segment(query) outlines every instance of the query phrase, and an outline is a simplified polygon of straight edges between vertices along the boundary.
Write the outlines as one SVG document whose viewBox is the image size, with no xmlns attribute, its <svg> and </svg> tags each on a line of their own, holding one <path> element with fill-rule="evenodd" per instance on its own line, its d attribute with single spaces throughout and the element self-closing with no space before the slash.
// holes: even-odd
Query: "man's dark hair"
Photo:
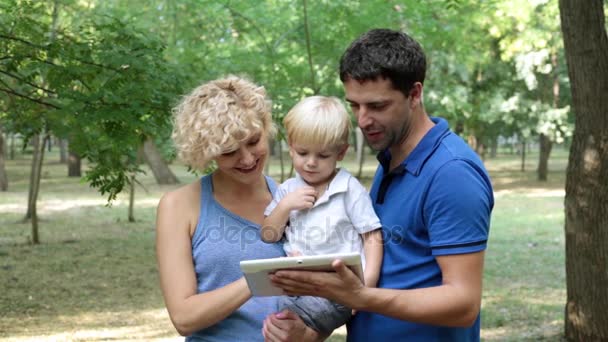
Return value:
<svg viewBox="0 0 608 342">
<path fill-rule="evenodd" d="M 426 68 L 426 58 L 424 52 L 418 42 L 404 33 L 387 29 L 372 29 L 353 41 L 341 57 L 340 64 L 340 78 L 342 82 L 352 79 L 359 81 L 375 80 L 380 77 L 389 79 L 395 89 L 400 91 L 407 97 L 412 87 L 415 82 L 424 83 Z"/>
</svg>

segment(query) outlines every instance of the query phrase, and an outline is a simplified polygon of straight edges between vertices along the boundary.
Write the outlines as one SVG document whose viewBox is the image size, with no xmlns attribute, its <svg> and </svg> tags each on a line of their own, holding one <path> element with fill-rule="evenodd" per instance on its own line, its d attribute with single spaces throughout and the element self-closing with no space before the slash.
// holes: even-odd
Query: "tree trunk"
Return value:
<svg viewBox="0 0 608 342">
<path fill-rule="evenodd" d="M 8 178 L 5 165 L 5 157 L 7 150 L 7 146 L 1 126 L 0 127 L 0 191 L 4 191 L 3 192 L 8 190 Z"/>
<path fill-rule="evenodd" d="M 586 1 L 583 6 L 579 0 L 559 0 L 560 17 L 572 94 L 572 103 L 575 116 L 575 128 L 569 157 L 566 181 L 565 212 L 567 302 L 565 310 L 565 328 L 566 338 L 571 341 L 608 341 L 608 181 L 608 112 L 608 38 L 606 32 L 603 0 Z"/>
<path fill-rule="evenodd" d="M 498 137 L 494 137 L 491 142 L 490 151 L 490 158 L 495 158 L 497 157 L 498 145 Z"/>
<path fill-rule="evenodd" d="M 68 158 L 67 147 L 68 143 L 67 139 L 58 139 L 59 147 L 60 164 L 65 164 L 68 162 Z"/>
<path fill-rule="evenodd" d="M 283 145 L 281 140 L 278 140 L 279 155 L 280 169 L 280 181 L 281 183 L 285 180 L 284 175 L 285 177 L 284 170 L 284 163 L 283 152 L 282 147 Z"/>
<path fill-rule="evenodd" d="M 15 159 L 15 134 L 11 133 L 10 136 L 9 156 L 10 161 Z"/>
<path fill-rule="evenodd" d="M 539 142 L 540 148 L 538 169 L 537 170 L 537 177 L 538 181 L 547 181 L 548 167 L 548 162 L 552 147 L 553 144 L 549 137 L 543 134 L 539 134 Z"/>
<path fill-rule="evenodd" d="M 146 162 L 151 169 L 156 180 L 158 185 L 176 184 L 180 182 L 163 159 L 155 144 L 153 140 L 148 138 L 144 143 L 144 157 Z"/>
<path fill-rule="evenodd" d="M 362 174 L 362 170 L 364 162 L 364 145 L 365 147 L 364 141 L 364 137 L 361 129 L 357 126 L 355 129 L 356 145 L 356 161 L 358 165 L 358 170 L 356 176 L 357 178 L 361 178 Z"/>
<path fill-rule="evenodd" d="M 482 160 L 485 160 L 486 158 L 486 147 L 484 143 L 483 144 L 483 139 L 480 137 L 476 137 L 475 140 L 476 142 L 475 151 Z"/>
<path fill-rule="evenodd" d="M 45 145 L 48 140 L 48 135 L 46 135 L 41 139 L 40 133 L 33 137 L 33 147 L 34 147 L 30 178 L 29 194 L 28 199 L 28 207 L 25 220 L 31 219 L 32 229 L 32 243 L 37 244 L 40 242 L 39 237 L 37 207 L 37 202 L 40 186 L 41 174 L 45 150 Z"/>
<path fill-rule="evenodd" d="M 128 222 L 135 222 L 134 211 L 135 190 L 135 187 L 136 177 L 134 173 L 131 177 L 130 184 L 129 199 L 128 218 Z"/>
<path fill-rule="evenodd" d="M 68 177 L 81 177 L 82 173 L 81 172 L 81 159 L 79 155 L 74 151 L 71 148 L 69 142 L 68 143 L 68 159 L 67 163 L 68 169 Z"/>
<path fill-rule="evenodd" d="M 527 144 L 525 139 L 524 138 L 521 142 L 521 172 L 525 172 L 526 153 L 526 148 Z"/>
</svg>

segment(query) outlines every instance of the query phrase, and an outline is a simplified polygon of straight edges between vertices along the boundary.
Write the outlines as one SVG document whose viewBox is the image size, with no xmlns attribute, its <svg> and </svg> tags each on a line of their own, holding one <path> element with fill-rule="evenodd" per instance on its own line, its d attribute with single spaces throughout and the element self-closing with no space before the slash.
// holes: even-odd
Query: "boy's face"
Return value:
<svg viewBox="0 0 608 342">
<path fill-rule="evenodd" d="M 318 186 L 327 184 L 333 177 L 337 162 L 342 160 L 346 152 L 348 145 L 332 147 L 323 147 L 306 144 L 291 143 L 289 152 L 293 162 L 294 168 L 303 179 L 311 186 Z"/>
</svg>

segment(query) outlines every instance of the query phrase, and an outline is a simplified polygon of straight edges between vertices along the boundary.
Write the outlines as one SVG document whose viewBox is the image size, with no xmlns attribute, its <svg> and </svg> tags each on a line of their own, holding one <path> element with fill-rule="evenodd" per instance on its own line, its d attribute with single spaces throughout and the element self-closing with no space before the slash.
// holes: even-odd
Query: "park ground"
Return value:
<svg viewBox="0 0 608 342">
<path fill-rule="evenodd" d="M 22 154 L 7 162 L 10 183 L 8 192 L 0 192 L 0 341 L 182 341 L 171 325 L 160 294 L 154 251 L 155 208 L 161 195 L 176 186 L 157 186 L 149 173 L 138 178 L 142 185 L 136 189 L 135 223 L 127 221 L 128 194 L 121 194 L 111 206 L 106 206 L 106 199 L 79 179 L 67 178 L 67 167 L 59 162 L 55 151 L 46 156 L 38 205 L 41 245 L 30 245 L 31 224 L 22 222 L 27 206 L 30 156 Z M 495 193 L 495 203 L 486 258 L 482 312 L 482 341 L 554 341 L 563 339 L 563 310 L 566 298 L 564 258 L 564 184 L 568 153 L 559 145 L 552 153 L 548 182 L 537 182 L 535 172 L 538 155 L 533 151 L 529 153 L 522 173 L 520 156 L 506 152 L 485 161 L 493 181 Z M 361 181 L 368 185 L 375 166 L 375 158 L 368 156 Z M 183 183 L 196 180 L 183 166 L 176 165 L 172 168 Z M 331 341 L 344 341 L 344 328 L 332 334 Z M 353 172 L 357 169 L 350 155 L 342 165 Z M 280 177 L 277 162 L 273 161 L 269 173 L 276 178 Z"/>
</svg>

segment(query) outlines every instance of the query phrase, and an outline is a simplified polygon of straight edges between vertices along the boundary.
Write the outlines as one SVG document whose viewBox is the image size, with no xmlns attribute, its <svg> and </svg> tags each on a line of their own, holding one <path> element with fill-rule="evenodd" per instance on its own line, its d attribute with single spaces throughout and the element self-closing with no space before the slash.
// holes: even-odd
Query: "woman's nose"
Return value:
<svg viewBox="0 0 608 342">
<path fill-rule="evenodd" d="M 248 165 L 252 163 L 255 159 L 254 154 L 250 150 L 246 148 L 242 148 L 241 150 L 240 157 L 240 163 L 244 165 Z"/>
</svg>

